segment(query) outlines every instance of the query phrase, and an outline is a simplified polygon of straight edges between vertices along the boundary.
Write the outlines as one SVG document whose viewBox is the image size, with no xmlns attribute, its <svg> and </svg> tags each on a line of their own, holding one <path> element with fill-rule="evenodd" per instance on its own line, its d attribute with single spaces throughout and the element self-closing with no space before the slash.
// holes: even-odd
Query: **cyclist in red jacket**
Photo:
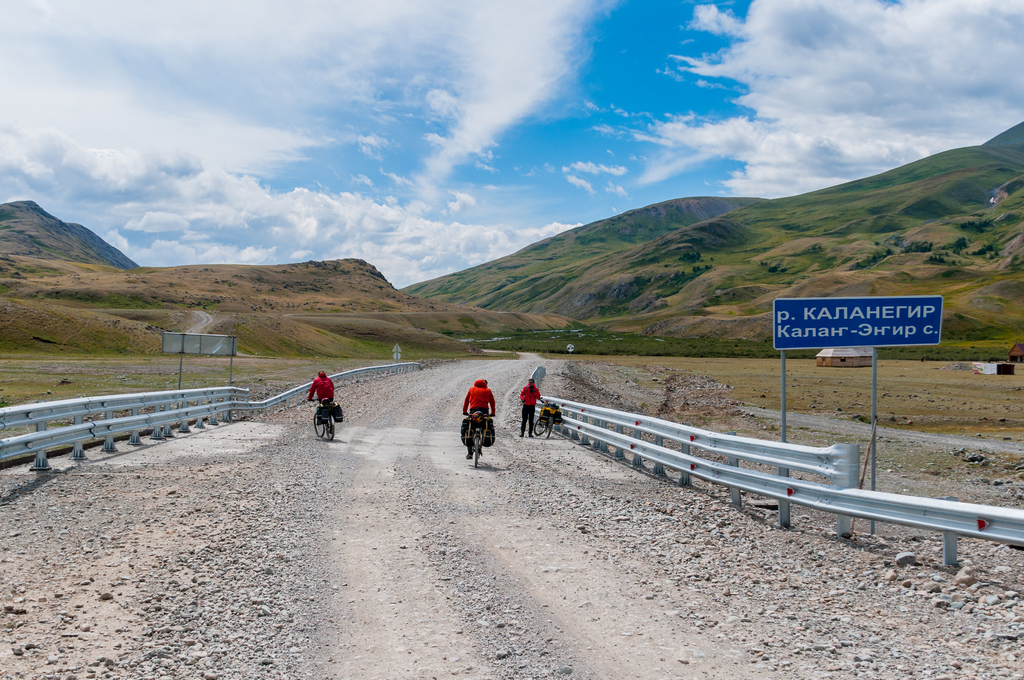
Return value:
<svg viewBox="0 0 1024 680">
<path fill-rule="evenodd" d="M 495 400 L 493 394 L 487 385 L 487 381 L 483 379 L 478 379 L 468 391 L 464 401 L 463 410 L 463 415 L 468 415 L 474 412 L 488 414 L 488 409 L 493 417 L 496 413 L 495 406 Z M 473 459 L 473 449 L 472 445 L 467 445 L 467 459 Z"/>
<path fill-rule="evenodd" d="M 321 404 L 329 405 L 333 401 L 334 393 L 334 386 L 333 381 L 329 378 L 325 372 L 321 371 L 313 381 L 307 397 L 307 401 L 312 401 L 314 392 Z"/>
<path fill-rule="evenodd" d="M 527 385 L 521 390 L 520 399 L 523 405 L 522 412 L 521 437 L 523 437 L 525 432 L 528 432 L 530 437 L 534 436 L 533 431 L 534 427 L 535 407 L 541 396 L 539 389 L 536 385 L 533 377 L 528 380 Z"/>
</svg>

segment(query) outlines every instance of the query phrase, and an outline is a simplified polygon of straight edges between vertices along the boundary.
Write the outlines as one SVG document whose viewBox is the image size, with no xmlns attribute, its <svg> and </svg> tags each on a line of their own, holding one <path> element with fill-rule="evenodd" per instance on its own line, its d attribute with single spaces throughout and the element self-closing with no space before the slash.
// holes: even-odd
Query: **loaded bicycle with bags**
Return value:
<svg viewBox="0 0 1024 680">
<path fill-rule="evenodd" d="M 474 460 L 474 468 L 478 465 L 482 447 L 494 445 L 494 429 L 493 418 L 496 414 L 495 399 L 485 379 L 477 379 L 466 395 L 462 410 L 465 417 L 462 426 L 462 442 L 467 448 L 467 460 Z"/>
<path fill-rule="evenodd" d="M 495 429 L 492 416 L 474 409 L 463 418 L 461 433 L 462 442 L 468 449 L 467 459 L 473 458 L 474 468 L 478 466 L 483 447 L 489 447 L 493 445 L 495 440 Z"/>
<path fill-rule="evenodd" d="M 314 429 L 318 437 L 329 439 L 333 439 L 335 431 L 334 424 L 342 422 L 344 417 L 341 407 L 334 402 L 334 383 L 324 371 L 320 371 L 317 377 L 312 381 L 306 401 L 312 401 L 315 394 L 318 402 L 314 416 Z"/>
<path fill-rule="evenodd" d="M 534 428 L 534 434 L 538 437 L 542 435 L 546 437 L 550 437 L 553 426 L 562 422 L 562 415 L 558 406 L 551 403 L 545 403 L 542 408 L 539 416 Z"/>
</svg>

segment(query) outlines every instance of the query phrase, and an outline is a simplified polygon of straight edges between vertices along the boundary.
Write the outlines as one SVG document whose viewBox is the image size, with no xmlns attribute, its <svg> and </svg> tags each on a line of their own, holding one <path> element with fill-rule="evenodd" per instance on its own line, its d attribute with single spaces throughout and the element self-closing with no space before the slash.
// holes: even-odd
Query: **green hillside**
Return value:
<svg viewBox="0 0 1024 680">
<path fill-rule="evenodd" d="M 408 287 L 403 291 L 416 295 L 494 309 L 525 311 L 562 308 L 575 311 L 574 318 L 585 318 L 587 309 L 580 310 L 565 289 L 581 272 L 664 235 L 752 203 L 759 199 L 701 197 L 667 201 L 576 228 L 532 245 L 510 256 L 466 270 Z"/>
<path fill-rule="evenodd" d="M 567 232 L 490 263 L 410 287 L 407 292 L 498 310 L 557 313 L 610 329 L 683 336 L 694 335 L 764 338 L 770 333 L 767 313 L 774 297 L 928 293 L 946 296 L 945 339 L 997 340 L 1024 334 L 1024 283 L 1020 282 L 1024 247 L 1024 123 L 981 145 L 944 152 L 881 174 L 812 193 L 775 200 L 739 199 L 736 209 L 685 224 L 663 206 L 679 204 L 673 200 Z M 623 236 L 622 225 L 637 225 Z"/>
</svg>

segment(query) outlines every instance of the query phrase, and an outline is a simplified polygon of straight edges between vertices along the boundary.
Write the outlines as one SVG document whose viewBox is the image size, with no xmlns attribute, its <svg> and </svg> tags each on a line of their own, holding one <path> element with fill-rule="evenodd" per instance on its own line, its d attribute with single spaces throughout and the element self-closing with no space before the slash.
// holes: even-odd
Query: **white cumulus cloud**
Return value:
<svg viewBox="0 0 1024 680">
<path fill-rule="evenodd" d="M 591 195 L 596 194 L 591 184 L 587 181 L 574 175 L 567 175 L 566 180 L 571 184 L 586 191 Z"/>
<path fill-rule="evenodd" d="M 725 184 L 735 195 L 787 196 L 868 175 L 950 148 L 978 144 L 1024 119 L 1024 71 L 1006 66 L 1024 62 L 1024 5 L 993 0 L 754 0 L 742 21 L 712 5 L 696 6 L 690 27 L 732 37 L 731 46 L 712 56 L 678 55 L 679 73 L 711 83 L 739 84 L 746 91 L 735 100 L 746 112 L 732 117 L 704 118 L 680 111 L 634 134 L 636 139 L 657 144 L 662 150 L 652 156 L 640 182 L 658 182 L 713 157 L 737 159 L 742 165 Z"/>
</svg>

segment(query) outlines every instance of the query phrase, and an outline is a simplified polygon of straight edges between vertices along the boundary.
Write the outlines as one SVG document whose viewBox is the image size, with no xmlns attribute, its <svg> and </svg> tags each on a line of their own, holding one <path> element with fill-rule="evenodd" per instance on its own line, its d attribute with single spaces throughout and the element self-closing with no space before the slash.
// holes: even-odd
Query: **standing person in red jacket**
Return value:
<svg viewBox="0 0 1024 680">
<path fill-rule="evenodd" d="M 538 401 L 541 397 L 541 393 L 535 383 L 534 378 L 531 377 L 528 381 L 527 385 L 521 390 L 520 399 L 523 405 L 522 412 L 521 437 L 524 437 L 524 432 L 528 432 L 530 437 L 534 436 L 533 432 L 534 428 L 535 408 Z"/>
<path fill-rule="evenodd" d="M 324 371 L 320 371 L 317 377 L 313 381 L 307 397 L 307 401 L 312 401 L 314 392 L 322 405 L 329 406 L 333 400 L 334 394 L 334 386 L 333 382 Z"/>
<path fill-rule="evenodd" d="M 478 379 L 468 391 L 464 401 L 463 411 L 463 415 L 468 415 L 473 412 L 487 414 L 489 410 L 492 417 L 496 414 L 495 400 L 493 394 L 487 385 L 487 381 L 483 379 Z M 467 459 L 473 459 L 473 449 L 472 445 L 467 445 Z"/>
</svg>

